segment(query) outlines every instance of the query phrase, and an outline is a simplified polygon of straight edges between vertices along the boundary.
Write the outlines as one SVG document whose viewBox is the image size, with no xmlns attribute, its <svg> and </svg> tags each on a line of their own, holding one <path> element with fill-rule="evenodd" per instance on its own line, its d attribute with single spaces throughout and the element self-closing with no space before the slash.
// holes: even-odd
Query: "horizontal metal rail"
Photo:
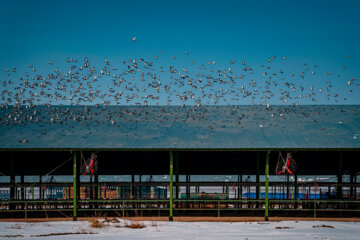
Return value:
<svg viewBox="0 0 360 240">
<path fill-rule="evenodd" d="M 269 211 L 309 212 L 313 212 L 315 218 L 317 213 L 322 212 L 360 212 L 360 200 L 322 200 L 318 199 L 312 200 L 281 200 L 269 199 Z M 193 199 L 195 200 L 181 199 L 175 199 L 173 202 L 174 212 L 183 211 L 217 211 L 219 217 L 221 212 L 236 211 L 264 211 L 265 207 L 265 199 L 247 199 L 225 200 L 216 200 L 212 199 L 206 200 Z M 123 216 L 126 211 L 169 211 L 170 207 L 170 202 L 168 199 L 164 200 L 145 199 L 141 200 L 129 200 L 113 199 L 91 200 L 82 199 L 78 201 L 78 211 L 86 212 L 93 211 L 122 211 Z M 33 212 L 70 212 L 73 208 L 73 200 L 16 200 L 14 201 L 0 201 L 0 213 L 24 213 L 25 219 L 28 213 Z"/>
<path fill-rule="evenodd" d="M 318 187 L 360 187 L 360 183 L 347 183 L 325 182 L 309 182 L 305 183 L 283 182 L 269 182 L 269 186 L 283 186 L 314 187 L 315 185 Z M 250 186 L 265 186 L 264 182 L 255 183 L 257 182 L 177 182 L 179 183 L 174 182 L 174 186 L 214 186 L 237 186 L 241 187 Z M 80 185 L 84 187 L 101 185 L 102 186 L 143 186 L 169 186 L 169 182 L 133 182 L 135 183 L 127 182 L 102 182 L 98 184 L 87 182 L 81 182 Z M 25 183 L 0 183 L 0 188 L 19 187 L 38 187 L 42 186 L 53 187 L 72 187 L 74 183 L 70 182 L 46 182 L 40 183 L 36 182 L 27 182 Z"/>
</svg>

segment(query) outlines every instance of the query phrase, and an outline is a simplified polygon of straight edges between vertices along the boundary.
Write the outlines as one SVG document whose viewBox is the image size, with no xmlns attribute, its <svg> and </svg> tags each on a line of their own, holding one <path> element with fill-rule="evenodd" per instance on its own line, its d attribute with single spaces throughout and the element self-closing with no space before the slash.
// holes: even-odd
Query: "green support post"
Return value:
<svg viewBox="0 0 360 240">
<path fill-rule="evenodd" d="M 289 196 L 290 191 L 289 190 L 289 175 L 287 175 L 287 181 L 286 194 L 286 199 L 290 199 Z"/>
<path fill-rule="evenodd" d="M 94 181 L 95 187 L 94 196 L 95 194 L 94 199 L 99 200 L 98 196 L 99 188 L 98 173 L 96 172 L 94 176 Z"/>
<path fill-rule="evenodd" d="M 270 152 L 267 152 L 266 155 L 266 159 L 265 166 L 266 164 L 265 171 L 265 221 L 268 221 L 269 211 L 269 156 Z"/>
<path fill-rule="evenodd" d="M 173 153 L 174 152 L 170 151 L 170 206 L 169 221 L 173 221 Z"/>
<path fill-rule="evenodd" d="M 24 186 L 24 171 L 22 167 L 21 172 L 21 181 L 20 179 L 21 183 L 21 200 L 24 201 L 26 196 L 26 194 L 25 196 L 26 190 Z"/>
<path fill-rule="evenodd" d="M 89 181 L 90 185 L 89 189 L 90 195 L 89 193 L 90 200 L 93 200 L 94 195 L 92 194 L 94 193 L 93 190 L 94 190 L 93 185 L 92 175 L 90 175 Z"/>
<path fill-rule="evenodd" d="M 130 193 L 130 199 L 132 200 L 134 197 L 134 189 L 133 185 L 135 180 L 134 177 L 133 173 L 132 176 L 131 182 Z"/>
<path fill-rule="evenodd" d="M 294 175 L 295 179 L 295 183 L 294 186 L 295 184 L 294 191 L 294 199 L 295 201 L 294 208 L 297 209 L 298 191 L 298 179 L 297 174 Z"/>
<path fill-rule="evenodd" d="M 190 186 L 191 185 L 186 185 L 186 199 L 190 199 Z M 190 183 L 190 174 L 186 174 L 186 183 L 190 184 L 188 183 Z"/>
<path fill-rule="evenodd" d="M 25 205 L 25 210 L 24 208 L 25 212 L 25 219 L 27 219 L 27 213 L 28 203 L 26 200 Z"/>
<path fill-rule="evenodd" d="M 357 186 L 356 186 L 354 188 L 354 199 L 357 200 Z M 355 186 L 357 182 L 357 176 L 355 173 L 354 180 L 354 181 Z"/>
<path fill-rule="evenodd" d="M 10 185 L 11 183 L 10 192 L 10 200 L 13 201 L 15 200 L 15 187 L 14 182 L 15 184 L 15 178 L 14 159 L 14 152 L 11 152 L 10 155 Z M 13 204 L 9 204 L 9 208 L 10 210 L 14 210 L 15 209 L 15 205 Z"/>
<path fill-rule="evenodd" d="M 241 170 L 240 175 L 240 181 L 241 185 L 240 190 L 240 197 L 242 200 L 243 196 L 243 185 L 242 187 L 243 179 L 243 174 Z M 242 203 L 241 206 L 242 208 Z"/>
<path fill-rule="evenodd" d="M 314 219 L 316 219 L 316 192 L 315 190 L 314 199 L 314 203 L 313 201 L 314 207 Z"/>
<path fill-rule="evenodd" d="M 179 181 L 179 153 L 177 152 L 175 152 L 175 167 L 176 183 L 176 195 L 175 193 L 176 197 L 174 198 L 179 199 L 179 185 L 178 187 Z"/>
<path fill-rule="evenodd" d="M 139 181 L 138 194 L 139 199 L 142 199 L 142 191 L 141 180 L 142 176 L 140 173 L 139 177 Z"/>
<path fill-rule="evenodd" d="M 342 152 L 339 152 L 338 167 L 338 184 L 342 184 L 343 170 L 343 156 Z M 342 186 L 337 186 L 337 199 L 340 200 L 342 199 Z"/>
<path fill-rule="evenodd" d="M 218 219 L 220 216 L 220 201 L 218 201 L 217 204 Z"/>
<path fill-rule="evenodd" d="M 42 200 L 43 198 L 42 183 L 42 176 L 40 172 L 39 179 L 39 199 Z"/>
<path fill-rule="evenodd" d="M 99 200 L 99 184 L 98 177 L 98 173 L 96 172 L 94 176 L 94 185 L 95 183 L 94 192 L 94 199 Z M 98 204 L 95 204 L 95 209 L 98 209 L 99 205 L 98 207 Z"/>
<path fill-rule="evenodd" d="M 77 221 L 77 159 L 76 152 L 74 152 L 73 155 L 73 221 Z"/>
<path fill-rule="evenodd" d="M 351 171 L 350 176 L 350 182 L 351 186 L 350 189 L 350 199 L 353 199 L 353 180 L 354 178 L 353 171 Z"/>
<path fill-rule="evenodd" d="M 260 179 L 260 152 L 257 152 L 256 163 L 256 185 L 257 183 L 256 190 L 256 199 L 260 199 L 260 185 L 259 187 Z"/>
<path fill-rule="evenodd" d="M 80 170 L 80 158 L 77 157 L 76 160 L 76 167 L 77 165 L 76 172 L 76 184 L 77 190 L 76 188 L 77 196 L 77 202 L 80 198 L 81 200 L 81 195 L 83 190 L 80 187 L 80 175 L 81 177 Z"/>
</svg>

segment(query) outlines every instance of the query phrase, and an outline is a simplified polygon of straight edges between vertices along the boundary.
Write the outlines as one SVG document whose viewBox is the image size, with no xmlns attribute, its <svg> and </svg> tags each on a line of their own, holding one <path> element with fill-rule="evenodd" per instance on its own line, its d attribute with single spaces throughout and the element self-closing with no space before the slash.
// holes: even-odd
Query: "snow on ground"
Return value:
<svg viewBox="0 0 360 240">
<path fill-rule="evenodd" d="M 130 240 L 145 239 L 168 240 L 205 239 L 203 240 L 219 239 L 223 240 L 230 239 L 246 239 L 250 240 L 255 239 L 334 239 L 360 239 L 360 223 L 350 222 L 314 221 L 292 221 L 270 222 L 165 222 L 143 222 L 146 227 L 139 229 L 133 229 L 125 227 L 126 221 L 121 219 L 118 223 L 108 223 L 104 228 L 93 228 L 88 221 L 80 221 L 76 222 L 68 221 L 27 223 L 25 222 L 0 222 L 0 239 L 69 239 L 123 239 Z M 126 222 L 131 224 L 131 221 Z"/>
</svg>

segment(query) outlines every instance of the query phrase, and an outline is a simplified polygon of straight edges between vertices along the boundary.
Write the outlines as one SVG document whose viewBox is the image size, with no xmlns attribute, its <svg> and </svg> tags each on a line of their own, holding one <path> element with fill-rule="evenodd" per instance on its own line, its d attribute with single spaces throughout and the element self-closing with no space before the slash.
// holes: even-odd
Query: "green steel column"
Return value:
<svg viewBox="0 0 360 240">
<path fill-rule="evenodd" d="M 42 176 L 40 172 L 39 179 L 39 197 L 40 201 L 43 197 L 42 194 L 43 196 L 42 185 Z"/>
<path fill-rule="evenodd" d="M 170 151 L 170 210 L 169 221 L 173 221 L 173 153 L 174 152 Z"/>
<path fill-rule="evenodd" d="M 81 177 L 80 170 L 80 159 L 81 161 L 80 157 L 77 157 L 76 160 L 77 167 L 76 170 L 76 181 L 77 191 L 76 189 L 77 195 L 77 202 L 80 198 L 81 200 L 81 194 L 83 190 L 82 188 L 81 190 L 80 183 L 80 175 Z"/>
<path fill-rule="evenodd" d="M 95 191 L 94 194 L 96 196 L 93 198 L 99 200 L 98 196 L 99 188 L 98 173 L 96 172 L 94 176 Z"/>
<path fill-rule="evenodd" d="M 142 192 L 141 179 L 142 175 L 140 173 L 139 178 L 139 183 L 140 183 L 138 188 L 139 188 L 138 192 L 140 192 L 138 194 L 140 199 L 142 199 Z"/>
<path fill-rule="evenodd" d="M 20 187 L 21 191 L 21 200 L 24 201 L 25 199 L 25 194 L 26 190 L 24 186 L 24 172 L 22 167 L 21 170 L 21 180 L 20 178 L 21 184 L 21 189 Z M 23 203 L 22 205 L 22 209 L 26 208 L 25 207 Z"/>
<path fill-rule="evenodd" d="M 188 185 L 186 185 L 186 199 L 190 199 L 190 186 Z M 189 183 L 190 182 L 190 178 L 189 174 L 186 174 L 186 183 Z"/>
<path fill-rule="evenodd" d="M 287 181 L 286 194 L 286 199 L 289 199 L 289 191 L 290 193 L 289 188 L 289 175 L 287 175 Z"/>
<path fill-rule="evenodd" d="M 269 211 L 269 156 L 270 152 L 267 152 L 266 155 L 266 159 L 265 166 L 266 164 L 265 171 L 265 221 L 268 221 Z"/>
<path fill-rule="evenodd" d="M 10 155 L 10 183 L 12 186 L 10 188 L 10 200 L 13 201 L 15 200 L 15 187 L 14 182 L 15 184 L 15 178 L 14 159 L 14 152 L 11 152 Z M 14 210 L 15 209 L 15 205 L 14 204 L 10 204 L 9 207 L 10 210 Z"/>
<path fill-rule="evenodd" d="M 260 185 L 259 187 L 260 179 L 260 152 L 257 152 L 256 163 L 256 185 L 257 183 L 256 190 L 256 199 L 260 199 Z"/>
<path fill-rule="evenodd" d="M 353 172 L 351 172 L 350 175 L 350 185 L 351 183 L 350 192 L 350 199 L 353 199 Z"/>
<path fill-rule="evenodd" d="M 243 174 L 241 170 L 240 175 L 240 181 L 241 185 L 240 190 L 240 197 L 242 200 L 243 196 L 243 185 L 242 187 L 243 179 Z"/>
<path fill-rule="evenodd" d="M 297 209 L 298 191 L 298 178 L 296 173 L 294 176 L 295 177 L 295 181 L 294 186 L 295 184 L 294 191 L 294 199 L 295 201 L 294 208 Z"/>
<path fill-rule="evenodd" d="M 76 152 L 74 152 L 73 155 L 73 221 L 77 221 L 77 159 Z"/>
<path fill-rule="evenodd" d="M 101 186 L 99 185 L 97 193 L 97 198 L 98 200 L 101 199 Z"/>
<path fill-rule="evenodd" d="M 294 186 L 295 184 L 294 193 L 294 200 L 297 200 L 298 198 L 298 178 L 296 173 L 294 176 Z"/>
<path fill-rule="evenodd" d="M 176 183 L 176 195 L 175 193 L 176 197 L 174 198 L 178 199 L 179 197 L 179 185 L 178 187 L 179 181 L 179 153 L 177 152 L 175 152 L 175 167 Z"/>
<path fill-rule="evenodd" d="M 338 167 L 338 184 L 342 184 L 343 170 L 343 156 L 342 152 L 339 152 Z M 342 186 L 337 186 L 337 198 L 338 200 L 342 199 Z"/>
<path fill-rule="evenodd" d="M 130 193 L 130 199 L 132 200 L 134 197 L 134 186 L 133 185 L 135 180 L 134 175 L 133 173 L 132 176 L 131 180 Z"/>
<path fill-rule="evenodd" d="M 89 192 L 90 192 L 89 195 L 90 200 L 94 199 L 93 198 L 93 186 L 92 175 L 90 175 L 89 182 L 90 183 Z"/>
<path fill-rule="evenodd" d="M 354 199 L 357 200 L 357 186 L 356 186 L 354 188 Z M 355 173 L 354 180 L 354 181 L 355 186 L 357 182 L 357 176 Z"/>
<path fill-rule="evenodd" d="M 23 201 L 25 200 L 25 196 L 26 190 L 24 186 L 24 171 L 22 167 L 21 172 L 21 200 Z"/>
</svg>

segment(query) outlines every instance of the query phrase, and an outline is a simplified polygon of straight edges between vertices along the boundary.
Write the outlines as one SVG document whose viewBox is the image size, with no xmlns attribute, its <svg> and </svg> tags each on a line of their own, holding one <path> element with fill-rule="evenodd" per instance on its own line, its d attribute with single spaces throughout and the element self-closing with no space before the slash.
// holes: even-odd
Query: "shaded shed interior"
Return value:
<svg viewBox="0 0 360 240">
<path fill-rule="evenodd" d="M 262 175 L 264 173 L 266 152 L 262 151 L 175 151 L 175 161 L 179 160 L 178 165 L 179 174 L 255 174 L 257 167 Z M 98 156 L 100 175 L 133 174 L 169 174 L 169 151 L 96 151 Z M 25 175 L 43 175 L 47 173 L 60 165 L 62 165 L 51 174 L 56 175 L 72 175 L 72 151 L 22 151 L 12 152 L 6 151 L 1 154 L 2 157 L 1 172 L 6 175 L 10 175 L 10 163 L 9 159 L 13 156 L 15 161 L 15 175 L 19 175 L 22 173 Z M 337 174 L 339 170 L 339 159 L 342 155 L 342 171 L 345 173 L 356 172 L 360 172 L 359 151 L 290 151 L 297 164 L 297 174 L 309 175 L 318 174 Z M 279 151 L 274 151 L 270 153 L 270 174 L 274 174 L 279 155 Z M 93 151 L 83 151 L 79 156 L 83 155 L 83 159 L 87 159 Z M 282 151 L 282 156 L 286 157 L 286 151 Z M 259 166 L 257 166 L 257 160 L 259 157 Z"/>
</svg>

